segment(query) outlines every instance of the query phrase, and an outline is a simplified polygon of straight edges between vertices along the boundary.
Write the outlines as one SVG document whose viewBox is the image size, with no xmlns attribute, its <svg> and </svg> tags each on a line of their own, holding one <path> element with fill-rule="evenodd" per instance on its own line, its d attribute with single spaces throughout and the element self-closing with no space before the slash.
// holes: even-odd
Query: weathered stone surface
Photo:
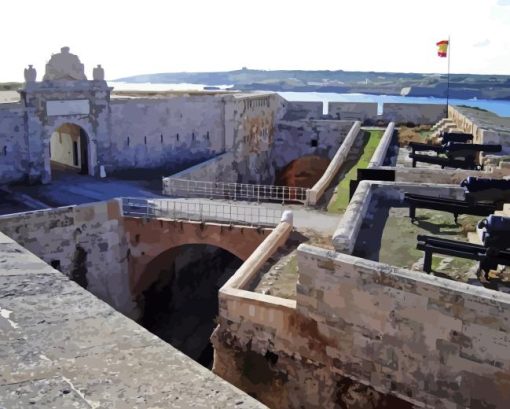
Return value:
<svg viewBox="0 0 510 409">
<path fill-rule="evenodd" d="M 77 55 L 71 54 L 69 51 L 69 47 L 62 47 L 60 53 L 54 54 L 51 57 L 49 61 L 46 65 L 46 71 L 43 80 L 47 81 L 64 80 L 86 80 L 84 72 L 84 66 L 80 61 Z"/>
<path fill-rule="evenodd" d="M 302 245 L 298 253 L 300 277 L 297 299 L 297 312 L 318 323 L 319 334 L 331 341 L 326 349 L 327 355 L 338 360 L 340 370 L 348 376 L 368 382 L 378 390 L 437 407 L 477 407 L 479 401 L 496 408 L 506 408 L 510 403 L 508 388 L 510 381 L 510 344 L 509 331 L 510 295 L 409 271 L 338 253 L 334 254 L 314 247 Z M 361 360 L 367 358 L 376 366 L 368 371 L 364 370 Z M 383 373 L 391 382 L 390 386 L 373 375 L 374 371 Z M 472 388 L 479 382 L 491 384 L 483 388 Z M 333 271 L 323 265 L 327 261 L 332 261 Z M 309 303 L 310 294 L 315 299 L 315 303 Z M 487 303 L 493 307 L 489 313 Z"/>
<path fill-rule="evenodd" d="M 102 407 L 218 407 L 254 408 L 262 405 L 217 377 L 113 309 L 22 248 L 0 233 L 0 262 L 7 255 L 17 254 L 18 260 L 31 259 L 32 264 L 26 264 L 14 274 L 8 269 L 0 268 L 0 407 L 12 408 L 39 407 L 79 408 Z"/>
</svg>

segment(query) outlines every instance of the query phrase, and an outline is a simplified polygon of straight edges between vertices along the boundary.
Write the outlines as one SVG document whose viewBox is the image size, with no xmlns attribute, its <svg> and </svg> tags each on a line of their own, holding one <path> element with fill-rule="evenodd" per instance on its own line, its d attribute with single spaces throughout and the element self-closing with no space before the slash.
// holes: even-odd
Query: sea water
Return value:
<svg viewBox="0 0 510 409">
<path fill-rule="evenodd" d="M 324 114 L 327 114 L 327 102 L 374 102 L 378 103 L 378 114 L 382 114 L 384 107 L 384 103 L 409 103 L 432 104 L 446 104 L 446 98 L 396 96 L 350 93 L 331 93 L 309 92 L 278 92 L 281 96 L 290 101 L 322 101 L 324 104 Z M 177 84 L 108 82 L 117 90 L 163 91 L 176 90 L 203 90 L 206 85 L 202 84 L 189 84 L 181 83 Z M 461 99 L 449 99 L 450 105 L 463 105 L 481 108 L 495 113 L 500 116 L 506 117 L 510 117 L 510 100 Z M 233 85 L 215 85 L 219 90 L 231 89 Z"/>
</svg>

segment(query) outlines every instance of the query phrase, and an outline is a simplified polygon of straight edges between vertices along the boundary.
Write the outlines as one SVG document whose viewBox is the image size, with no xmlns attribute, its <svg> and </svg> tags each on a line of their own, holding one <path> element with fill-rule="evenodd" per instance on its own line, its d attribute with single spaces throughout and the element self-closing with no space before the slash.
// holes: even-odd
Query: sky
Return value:
<svg viewBox="0 0 510 409">
<path fill-rule="evenodd" d="M 103 66 L 107 80 L 134 75 L 163 72 L 236 70 L 244 67 L 259 69 L 343 70 L 444 73 L 447 69 L 447 60 L 437 57 L 436 41 L 451 38 L 451 73 L 500 74 L 510 75 L 510 0 L 207 0 L 84 0 L 80 2 L 65 0 L 1 0 L 0 5 L 0 35 L 1 41 L 0 81 L 23 81 L 23 69 L 32 63 L 41 79 L 47 61 L 65 45 L 85 63 L 85 75 L 92 78 L 92 68 L 98 64 Z"/>
</svg>

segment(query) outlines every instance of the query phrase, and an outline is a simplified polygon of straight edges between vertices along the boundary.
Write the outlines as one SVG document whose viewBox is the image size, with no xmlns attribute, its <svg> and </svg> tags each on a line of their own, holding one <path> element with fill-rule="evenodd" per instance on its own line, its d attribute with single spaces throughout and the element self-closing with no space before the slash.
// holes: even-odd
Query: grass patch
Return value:
<svg viewBox="0 0 510 409">
<path fill-rule="evenodd" d="M 361 156 L 355 166 L 352 167 L 339 184 L 337 188 L 337 192 L 334 199 L 328 204 L 328 212 L 344 212 L 349 202 L 349 191 L 350 181 L 356 179 L 357 175 L 357 169 L 366 169 L 383 135 L 383 130 L 372 130 L 364 133 L 363 151 Z"/>
</svg>

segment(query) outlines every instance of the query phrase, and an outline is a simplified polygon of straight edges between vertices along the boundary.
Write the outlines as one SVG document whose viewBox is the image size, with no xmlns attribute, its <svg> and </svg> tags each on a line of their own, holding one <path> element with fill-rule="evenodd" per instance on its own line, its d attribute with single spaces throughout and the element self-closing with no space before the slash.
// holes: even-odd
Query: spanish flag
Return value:
<svg viewBox="0 0 510 409">
<path fill-rule="evenodd" d="M 447 57 L 447 51 L 449 43 L 449 41 L 447 40 L 443 40 L 436 43 L 436 44 L 438 47 L 438 56 L 443 58 L 446 57 Z"/>
</svg>

